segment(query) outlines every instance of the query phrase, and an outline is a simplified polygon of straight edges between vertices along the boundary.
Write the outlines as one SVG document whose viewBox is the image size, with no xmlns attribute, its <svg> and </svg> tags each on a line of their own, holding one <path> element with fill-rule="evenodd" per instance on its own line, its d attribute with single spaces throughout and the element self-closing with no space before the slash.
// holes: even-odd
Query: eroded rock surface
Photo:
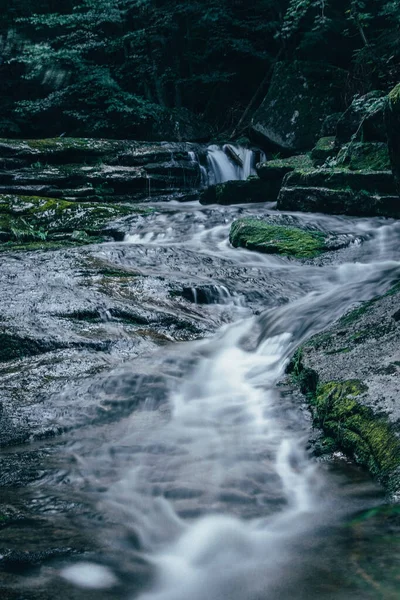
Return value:
<svg viewBox="0 0 400 600">
<path fill-rule="evenodd" d="M 325 450 L 340 449 L 353 457 L 383 481 L 394 494 L 400 491 L 400 406 L 398 401 L 400 392 L 400 321 L 399 316 L 400 287 L 398 283 L 385 295 L 363 304 L 348 313 L 326 331 L 313 337 L 298 350 L 289 368 L 302 390 L 307 395 L 317 425 L 322 428 L 326 436 L 323 442 Z"/>
</svg>

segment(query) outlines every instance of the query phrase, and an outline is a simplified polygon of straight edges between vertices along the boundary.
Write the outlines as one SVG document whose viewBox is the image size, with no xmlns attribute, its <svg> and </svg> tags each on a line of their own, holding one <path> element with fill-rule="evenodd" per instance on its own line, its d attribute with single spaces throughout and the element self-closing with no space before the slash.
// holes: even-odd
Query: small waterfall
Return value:
<svg viewBox="0 0 400 600">
<path fill-rule="evenodd" d="M 208 184 L 208 175 L 206 167 L 201 164 L 198 155 L 193 151 L 189 151 L 188 153 L 192 163 L 197 163 L 199 167 L 200 171 L 200 179 L 201 187 L 206 187 Z"/>
<path fill-rule="evenodd" d="M 230 144 L 226 144 L 222 146 L 210 145 L 207 149 L 207 168 L 201 163 L 197 154 L 191 150 L 188 154 L 192 162 L 196 162 L 199 166 L 201 174 L 201 186 L 204 187 L 232 180 L 245 180 L 250 176 L 256 174 L 255 167 L 257 163 L 266 159 L 264 153 L 260 151 L 254 150 L 241 146 L 237 146 Z"/>
<path fill-rule="evenodd" d="M 245 180 L 250 176 L 256 174 L 255 169 L 258 152 L 241 146 L 234 146 L 230 144 L 222 146 L 212 145 L 208 147 L 207 155 L 208 173 L 209 185 L 220 183 L 231 180 Z"/>
</svg>

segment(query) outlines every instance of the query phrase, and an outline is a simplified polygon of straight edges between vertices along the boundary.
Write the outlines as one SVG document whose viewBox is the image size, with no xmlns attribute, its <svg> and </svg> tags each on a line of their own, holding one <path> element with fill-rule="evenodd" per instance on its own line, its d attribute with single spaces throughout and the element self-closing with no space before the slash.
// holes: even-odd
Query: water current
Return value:
<svg viewBox="0 0 400 600">
<path fill-rule="evenodd" d="M 117 266 L 134 266 L 163 310 L 170 310 L 163 291 L 164 280 L 186 290 L 179 316 L 193 314 L 207 329 L 202 339 L 165 344 L 156 351 L 130 359 L 88 382 L 66 389 L 58 418 L 70 431 L 63 439 L 61 464 L 46 484 L 54 487 L 58 476 L 68 486 L 63 499 L 87 507 L 75 516 L 76 527 L 103 549 L 68 561 L 40 575 L 40 581 L 66 580 L 64 598 L 136 598 L 140 600 L 255 600 L 396 598 L 399 584 L 393 561 L 399 557 L 399 543 L 388 550 L 388 533 L 378 524 L 356 525 L 355 515 L 385 502 L 383 491 L 364 472 L 338 454 L 334 459 L 320 462 L 311 455 L 309 439 L 315 436 L 308 411 L 300 395 L 284 382 L 285 366 L 298 345 L 309 336 L 323 329 L 356 303 L 384 292 L 400 277 L 400 223 L 391 220 L 305 214 L 276 214 L 273 205 L 220 206 L 202 207 L 197 202 L 171 203 L 157 205 L 158 210 L 127 235 L 124 242 L 104 245 L 96 252 Z M 349 241 L 347 247 L 307 262 L 231 248 L 228 239 L 230 225 L 236 217 L 261 214 L 316 230 L 339 234 Z M 99 425 L 85 421 L 94 405 L 107 413 Z"/>
</svg>

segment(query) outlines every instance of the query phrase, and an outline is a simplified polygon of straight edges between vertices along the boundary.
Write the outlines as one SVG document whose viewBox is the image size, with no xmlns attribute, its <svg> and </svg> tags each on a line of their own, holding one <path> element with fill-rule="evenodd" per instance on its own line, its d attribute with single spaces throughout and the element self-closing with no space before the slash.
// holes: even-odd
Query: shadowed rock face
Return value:
<svg viewBox="0 0 400 600">
<path fill-rule="evenodd" d="M 315 170 L 295 171 L 286 175 L 279 193 L 277 207 L 281 210 L 297 210 L 309 212 L 321 212 L 333 214 L 342 214 L 366 216 L 377 215 L 399 218 L 400 214 L 400 203 L 397 196 L 393 177 L 391 171 L 353 171 L 335 168 Z"/>
<path fill-rule="evenodd" d="M 372 91 L 363 96 L 356 96 L 351 104 L 339 119 L 336 129 L 336 139 L 338 146 L 350 141 L 354 135 L 355 141 L 368 142 L 386 142 L 387 134 L 384 120 L 385 108 L 387 100 L 386 94 L 381 91 Z"/>
<path fill-rule="evenodd" d="M 330 67 L 325 64 L 296 61 L 291 63 L 283 62 L 276 64 L 268 94 L 254 116 L 251 128 L 251 133 L 255 140 L 267 149 L 279 150 L 290 154 L 302 150 L 312 148 L 319 137 L 322 124 L 327 116 L 341 109 L 341 92 L 346 76 L 346 72 L 334 67 Z"/>
<path fill-rule="evenodd" d="M 149 198 L 156 191 L 160 194 L 167 194 L 179 190 L 195 189 L 200 186 L 201 179 L 199 165 L 190 158 L 189 151 L 203 152 L 200 147 L 189 143 L 150 143 L 130 141 L 71 138 L 56 138 L 40 140 L 0 140 L 0 193 L 9 194 L 35 195 L 92 201 L 129 199 L 134 196 L 141 200 Z"/>
</svg>

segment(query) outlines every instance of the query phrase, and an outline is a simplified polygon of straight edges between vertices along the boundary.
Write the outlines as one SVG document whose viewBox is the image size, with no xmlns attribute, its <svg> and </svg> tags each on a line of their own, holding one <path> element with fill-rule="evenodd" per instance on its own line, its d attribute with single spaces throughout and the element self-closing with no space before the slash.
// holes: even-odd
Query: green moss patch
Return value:
<svg viewBox="0 0 400 600">
<path fill-rule="evenodd" d="M 317 256 L 326 249 L 325 244 L 325 236 L 321 233 L 304 231 L 297 228 L 278 225 L 271 225 L 264 221 L 251 218 L 244 218 L 236 221 L 232 224 L 229 237 L 230 241 L 234 247 L 241 247 L 265 253 L 274 253 L 297 258 L 311 258 Z"/>
<path fill-rule="evenodd" d="M 388 147 L 386 143 L 382 142 L 369 143 L 351 142 L 343 146 L 338 155 L 337 160 L 337 165 L 347 167 L 351 170 L 360 170 L 387 171 L 391 169 Z"/>
<path fill-rule="evenodd" d="M 327 137 L 320 138 L 311 152 L 311 157 L 315 165 L 321 165 L 329 158 L 335 155 L 337 151 L 335 148 L 335 136 L 331 136 Z M 301 166 L 296 168 L 302 168 Z"/>
<path fill-rule="evenodd" d="M 259 177 L 265 181 L 272 181 L 278 179 L 282 181 L 284 175 L 295 170 L 306 170 L 314 168 L 313 162 L 308 154 L 302 154 L 286 158 L 274 158 L 265 162 L 261 163 L 257 165 L 257 173 Z"/>
<path fill-rule="evenodd" d="M 357 380 L 349 380 L 345 381 L 332 381 L 318 385 L 316 392 L 312 399 L 312 404 L 315 409 L 315 416 L 318 423 L 327 435 L 335 439 L 344 451 L 355 458 L 357 462 L 367 467 L 371 473 L 385 480 L 400 466 L 400 442 L 393 429 L 387 419 L 375 415 L 371 409 L 357 402 L 357 397 L 367 390 L 366 386 Z"/>
<path fill-rule="evenodd" d="M 87 243 L 101 240 L 103 229 L 107 223 L 119 217 L 143 211 L 137 207 L 125 205 L 111 204 L 70 202 L 61 199 L 47 198 L 34 196 L 0 195 L 0 232 L 1 250 L 13 249 L 28 249 L 36 246 L 40 248 L 53 245 L 65 241 L 75 244 Z"/>
<path fill-rule="evenodd" d="M 371 408 L 360 403 L 359 397 L 368 391 L 367 385 L 356 379 L 337 381 L 320 382 L 317 373 L 312 369 L 304 367 L 302 360 L 302 349 L 298 349 L 286 370 L 307 397 L 313 414 L 315 424 L 322 429 L 329 442 L 328 447 L 332 446 L 331 442 L 333 439 L 337 447 L 353 458 L 360 464 L 366 467 L 374 475 L 380 478 L 384 484 L 395 487 L 398 483 L 398 470 L 400 466 L 400 440 L 389 420 L 383 416 L 376 415 Z"/>
</svg>

